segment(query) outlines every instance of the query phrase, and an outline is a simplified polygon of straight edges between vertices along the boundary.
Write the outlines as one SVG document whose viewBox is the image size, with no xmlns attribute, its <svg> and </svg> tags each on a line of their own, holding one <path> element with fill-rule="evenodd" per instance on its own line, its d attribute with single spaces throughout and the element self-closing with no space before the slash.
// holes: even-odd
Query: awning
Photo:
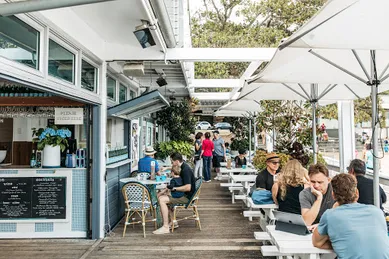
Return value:
<svg viewBox="0 0 389 259">
<path fill-rule="evenodd" d="M 134 119 L 152 113 L 156 112 L 169 105 L 168 101 L 164 98 L 158 90 L 154 90 L 154 91 L 144 94 L 136 98 L 112 107 L 107 110 L 107 115 L 110 116 L 117 117 L 128 120 Z"/>
</svg>

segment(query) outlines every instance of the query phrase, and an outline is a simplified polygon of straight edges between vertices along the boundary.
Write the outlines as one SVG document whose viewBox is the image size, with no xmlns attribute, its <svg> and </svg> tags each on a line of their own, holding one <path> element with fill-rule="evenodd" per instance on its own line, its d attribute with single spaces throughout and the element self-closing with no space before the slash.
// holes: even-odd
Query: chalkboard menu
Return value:
<svg viewBox="0 0 389 259">
<path fill-rule="evenodd" d="M 66 177 L 5 177 L 0 179 L 0 219 L 66 219 Z"/>
</svg>

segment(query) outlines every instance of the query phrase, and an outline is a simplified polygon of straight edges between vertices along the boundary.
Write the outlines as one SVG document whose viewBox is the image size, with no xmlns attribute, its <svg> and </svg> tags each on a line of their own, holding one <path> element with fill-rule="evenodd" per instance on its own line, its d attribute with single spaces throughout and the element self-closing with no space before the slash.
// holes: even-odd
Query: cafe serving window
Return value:
<svg viewBox="0 0 389 259">
<path fill-rule="evenodd" d="M 127 87 L 121 84 L 120 83 L 119 96 L 119 103 L 123 103 L 123 102 L 127 101 Z"/>
<path fill-rule="evenodd" d="M 110 77 L 107 77 L 107 95 L 108 99 L 110 99 L 114 101 L 115 101 L 116 97 L 116 81 Z"/>
<path fill-rule="evenodd" d="M 92 65 L 84 60 L 82 60 L 81 73 L 81 87 L 84 89 L 94 92 L 96 91 L 97 79 L 97 74 L 98 76 L 97 69 L 97 68 Z"/>
<path fill-rule="evenodd" d="M 39 69 L 39 55 L 40 35 L 39 31 L 30 26 L 14 16 L 4 17 L 0 17 L 0 55 L 11 60 L 24 64 L 35 69 Z"/>
<path fill-rule="evenodd" d="M 50 39 L 49 42 L 49 56 L 48 71 L 49 75 L 62 79 L 71 83 L 74 83 L 75 65 L 75 55 L 71 52 L 56 42 Z"/>
</svg>

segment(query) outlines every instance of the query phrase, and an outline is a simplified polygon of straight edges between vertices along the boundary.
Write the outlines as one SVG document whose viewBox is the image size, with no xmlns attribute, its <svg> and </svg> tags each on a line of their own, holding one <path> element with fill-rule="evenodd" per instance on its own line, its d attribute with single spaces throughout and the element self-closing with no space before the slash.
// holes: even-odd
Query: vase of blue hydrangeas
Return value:
<svg viewBox="0 0 389 259">
<path fill-rule="evenodd" d="M 37 150 L 43 150 L 42 159 L 42 167 L 47 168 L 56 168 L 60 167 L 61 159 L 61 151 L 64 151 L 68 145 L 68 141 L 67 138 L 71 137 L 71 132 L 66 128 L 58 129 L 55 125 L 50 127 L 42 128 L 37 129 L 33 127 L 33 142 L 37 144 Z"/>
</svg>

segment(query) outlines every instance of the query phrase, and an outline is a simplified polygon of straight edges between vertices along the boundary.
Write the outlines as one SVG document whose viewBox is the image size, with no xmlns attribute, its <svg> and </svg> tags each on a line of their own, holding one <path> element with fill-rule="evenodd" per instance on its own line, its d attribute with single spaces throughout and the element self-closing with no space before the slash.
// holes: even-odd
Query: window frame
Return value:
<svg viewBox="0 0 389 259">
<path fill-rule="evenodd" d="M 80 86 L 81 89 L 81 87 L 78 83 L 80 80 L 80 73 L 81 75 L 80 65 L 78 60 L 80 55 L 78 50 L 76 49 L 71 45 L 54 34 L 50 31 L 49 36 L 47 41 L 47 45 L 46 50 L 47 50 L 46 65 L 47 76 L 48 80 L 56 82 L 61 84 L 65 83 L 70 86 L 74 87 L 76 86 Z M 56 43 L 74 55 L 74 75 L 73 82 L 70 82 L 64 79 L 55 76 L 50 74 L 48 70 L 49 62 L 49 52 L 50 40 L 54 41 Z"/>
<path fill-rule="evenodd" d="M 98 88 L 100 81 L 99 79 L 100 75 L 100 66 L 95 63 L 97 62 L 93 62 L 88 56 L 82 55 L 81 56 L 81 60 L 80 69 L 79 74 L 80 72 L 79 80 L 80 78 L 80 86 L 81 90 L 86 91 L 90 93 L 98 93 Z M 86 90 L 88 89 L 83 88 L 82 83 L 82 61 L 85 61 L 96 69 L 95 82 L 95 84 L 94 91 Z"/>
</svg>

